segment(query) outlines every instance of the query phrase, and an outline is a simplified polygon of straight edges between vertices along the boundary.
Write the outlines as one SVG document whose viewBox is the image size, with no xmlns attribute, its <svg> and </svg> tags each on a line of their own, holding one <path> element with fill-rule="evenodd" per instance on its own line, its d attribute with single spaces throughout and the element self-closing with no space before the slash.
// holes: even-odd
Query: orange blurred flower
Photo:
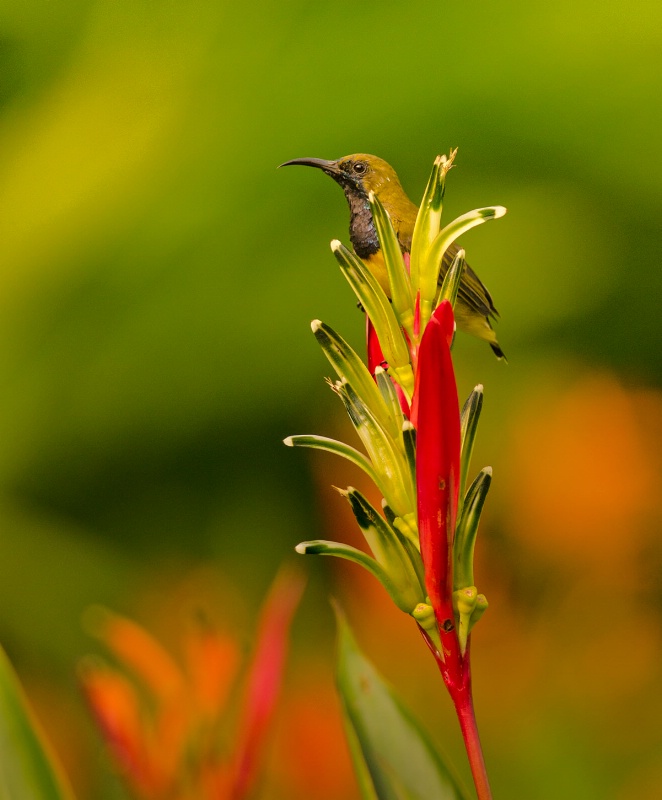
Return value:
<svg viewBox="0 0 662 800">
<path fill-rule="evenodd" d="M 512 524 L 517 535 L 529 545 L 562 562 L 590 564 L 592 572 L 599 568 L 608 582 L 617 574 L 622 581 L 625 566 L 639 551 L 646 521 L 659 507 L 659 422 L 662 417 L 662 397 L 627 390 L 613 375 L 596 373 L 585 376 L 562 394 L 547 391 L 525 405 L 529 412 L 520 415 L 512 438 L 510 487 L 514 487 Z"/>
<path fill-rule="evenodd" d="M 133 794 L 142 800 L 201 800 L 224 797 L 240 800 L 249 796 L 256 780 L 281 683 L 290 623 L 304 587 L 300 575 L 285 571 L 276 579 L 262 610 L 252 662 L 247 672 L 237 730 L 225 750 L 220 743 L 228 696 L 241 670 L 238 642 L 200 619 L 195 619 L 181 637 L 183 659 L 181 664 L 146 630 L 133 621 L 101 608 L 92 609 L 89 616 L 91 630 L 102 640 L 119 665 L 113 668 L 97 657 L 89 657 L 81 663 L 80 676 L 84 692 L 116 764 Z"/>
</svg>

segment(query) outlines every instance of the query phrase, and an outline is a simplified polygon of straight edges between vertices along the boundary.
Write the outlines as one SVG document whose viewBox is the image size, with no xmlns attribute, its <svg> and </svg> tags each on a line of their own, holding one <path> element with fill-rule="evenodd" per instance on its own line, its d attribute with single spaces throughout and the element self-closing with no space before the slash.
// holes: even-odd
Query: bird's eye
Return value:
<svg viewBox="0 0 662 800">
<path fill-rule="evenodd" d="M 367 163 L 358 161 L 353 165 L 353 169 L 354 173 L 358 175 L 362 175 L 366 173 L 367 169 Z"/>
</svg>

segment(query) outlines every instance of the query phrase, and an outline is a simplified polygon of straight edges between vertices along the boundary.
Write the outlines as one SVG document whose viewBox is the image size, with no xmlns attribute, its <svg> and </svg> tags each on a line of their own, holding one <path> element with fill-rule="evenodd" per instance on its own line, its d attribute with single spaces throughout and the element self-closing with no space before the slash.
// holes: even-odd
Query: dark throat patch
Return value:
<svg viewBox="0 0 662 800">
<path fill-rule="evenodd" d="M 380 246 L 367 197 L 363 192 L 353 187 L 343 187 L 350 209 L 350 239 L 355 252 L 360 258 L 366 258 L 378 252 Z"/>
</svg>

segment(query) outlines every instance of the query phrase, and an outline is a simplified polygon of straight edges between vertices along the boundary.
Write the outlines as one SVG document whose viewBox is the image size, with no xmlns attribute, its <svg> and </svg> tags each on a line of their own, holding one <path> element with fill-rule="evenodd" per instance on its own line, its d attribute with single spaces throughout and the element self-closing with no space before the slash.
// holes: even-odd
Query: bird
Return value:
<svg viewBox="0 0 662 800">
<path fill-rule="evenodd" d="M 388 213 L 403 254 L 410 252 L 418 209 L 406 194 L 394 169 L 385 160 L 373 155 L 360 153 L 342 157 L 336 160 L 327 160 L 316 158 L 298 158 L 284 162 L 281 166 L 301 165 L 320 169 L 340 185 L 344 192 L 350 211 L 350 240 L 355 253 L 364 262 L 389 297 L 390 295 L 388 276 L 368 199 L 370 191 L 378 198 Z M 462 276 L 455 308 L 455 319 L 459 329 L 487 342 L 498 359 L 506 360 L 490 321 L 499 317 L 489 291 L 467 263 Z M 439 279 L 440 285 L 459 248 L 455 243 L 446 250 L 442 260 Z"/>
</svg>

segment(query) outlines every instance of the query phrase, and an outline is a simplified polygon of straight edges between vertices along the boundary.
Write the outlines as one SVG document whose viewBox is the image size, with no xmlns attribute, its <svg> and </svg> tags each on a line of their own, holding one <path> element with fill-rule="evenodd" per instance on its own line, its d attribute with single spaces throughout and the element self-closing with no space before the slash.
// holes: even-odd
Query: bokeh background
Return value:
<svg viewBox="0 0 662 800">
<path fill-rule="evenodd" d="M 308 328 L 319 317 L 360 347 L 363 321 L 327 247 L 330 238 L 347 238 L 347 214 L 341 192 L 318 171 L 274 168 L 288 158 L 374 152 L 394 164 L 413 200 L 419 200 L 435 155 L 460 146 L 446 194 L 449 218 L 481 205 L 504 204 L 510 214 L 465 236 L 464 247 L 502 312 L 499 335 L 510 364 L 498 364 L 485 344 L 459 337 L 455 351 L 461 395 L 481 381 L 487 391 L 475 466 L 492 465 L 496 474 L 479 542 L 478 585 L 492 603 L 473 640 L 476 702 L 496 798 L 638 800 L 662 797 L 662 561 L 660 475 L 662 444 L 661 105 L 662 6 L 651 2 L 403 3 L 192 0 L 7 0 L 0 9 L 0 636 L 82 798 L 123 798 L 75 684 L 76 662 L 98 648 L 80 622 L 86 607 L 99 602 L 132 616 L 173 642 L 184 608 L 202 604 L 249 648 L 261 596 L 298 541 L 318 537 L 355 541 L 352 523 L 331 485 L 361 484 L 359 476 L 334 458 L 285 449 L 280 440 L 293 432 L 352 437 L 324 378 L 329 369 Z M 266 798 L 356 799 L 333 688 L 334 626 L 327 599 L 333 593 L 345 605 L 362 645 L 467 777 L 458 729 L 433 663 L 412 626 L 354 566 L 300 559 L 310 582 L 295 625 L 287 683 L 262 794 Z"/>
</svg>

